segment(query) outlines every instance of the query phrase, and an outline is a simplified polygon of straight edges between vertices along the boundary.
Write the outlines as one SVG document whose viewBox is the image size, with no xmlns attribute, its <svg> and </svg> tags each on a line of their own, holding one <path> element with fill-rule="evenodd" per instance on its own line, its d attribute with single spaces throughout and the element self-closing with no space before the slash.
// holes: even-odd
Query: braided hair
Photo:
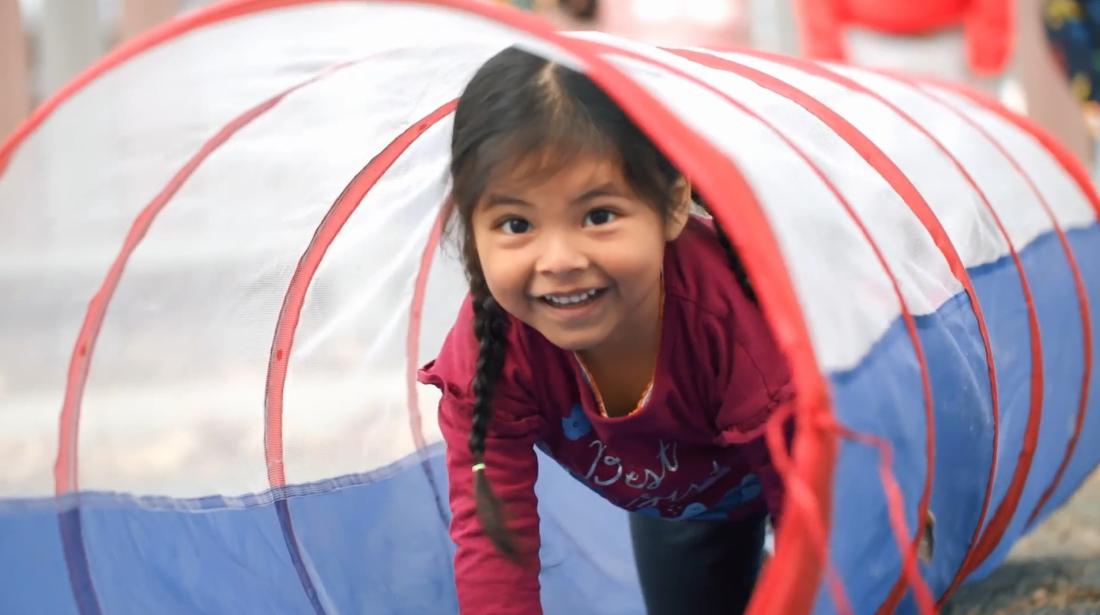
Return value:
<svg viewBox="0 0 1100 615">
<path fill-rule="evenodd" d="M 469 442 L 469 447 L 474 460 L 474 486 L 477 511 L 483 530 L 497 548 L 511 559 L 518 560 L 519 555 L 509 532 L 501 503 L 491 488 L 484 469 L 486 438 L 492 415 L 492 402 L 496 385 L 503 366 L 506 348 L 505 336 L 508 325 L 507 315 L 490 293 L 476 255 L 466 254 L 464 259 L 471 292 L 475 335 L 479 345 L 475 376 L 471 385 L 475 400 Z M 466 239 L 464 251 L 472 249 L 473 241 Z"/>
<path fill-rule="evenodd" d="M 471 222 L 476 207 L 487 185 L 501 172 L 520 169 L 530 179 L 547 178 L 566 167 L 582 153 L 595 154 L 619 163 L 625 181 L 668 222 L 678 206 L 677 186 L 683 177 L 606 94 L 584 75 L 512 46 L 489 59 L 476 73 L 457 102 L 451 148 L 452 199 L 461 231 L 458 236 L 473 309 L 473 327 L 478 346 L 476 373 L 471 384 L 474 400 L 469 446 L 474 462 L 474 486 L 478 514 L 484 533 L 500 551 L 518 562 L 519 556 L 504 511 L 485 474 L 486 439 L 493 414 L 493 397 L 507 350 L 508 316 L 491 294 L 479 260 Z M 746 271 L 722 228 L 716 223 L 718 239 L 728 255 L 731 268 L 747 297 L 756 301 Z"/>
<path fill-rule="evenodd" d="M 728 234 L 716 218 L 712 216 L 717 239 L 726 254 L 729 265 L 744 295 L 754 304 L 758 303 L 757 297 L 749 279 L 747 271 L 739 255 L 734 248 Z M 695 203 L 705 210 L 706 206 L 697 193 L 692 192 L 692 198 Z"/>
</svg>

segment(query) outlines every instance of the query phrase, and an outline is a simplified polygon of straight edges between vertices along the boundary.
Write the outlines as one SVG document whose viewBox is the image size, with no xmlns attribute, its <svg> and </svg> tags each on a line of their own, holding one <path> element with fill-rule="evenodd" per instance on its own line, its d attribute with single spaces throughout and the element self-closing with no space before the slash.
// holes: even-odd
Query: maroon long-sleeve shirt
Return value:
<svg viewBox="0 0 1100 615">
<path fill-rule="evenodd" d="M 664 263 L 665 289 L 660 350 L 652 388 L 643 405 L 627 417 L 603 417 L 594 392 L 574 354 L 552 345 L 536 331 L 510 316 L 505 363 L 494 395 L 494 414 L 486 442 L 486 474 L 501 499 L 520 548 L 526 553 L 538 553 L 539 527 L 534 488 L 537 472 L 536 445 L 574 476 L 614 504 L 629 511 L 672 519 L 735 519 L 777 510 L 782 490 L 762 437 L 745 438 L 793 396 L 788 371 L 756 306 L 745 297 L 730 271 L 728 261 L 707 221 L 693 218 L 678 240 L 667 245 Z M 537 561 L 519 566 L 498 554 L 483 533 L 476 515 L 468 441 L 473 401 L 470 383 L 475 373 L 478 345 L 472 329 L 472 309 L 467 299 L 436 360 L 421 369 L 418 380 L 441 388 L 439 423 L 446 442 L 452 512 L 451 534 L 456 544 L 455 575 L 461 612 L 528 615 L 541 613 Z"/>
</svg>

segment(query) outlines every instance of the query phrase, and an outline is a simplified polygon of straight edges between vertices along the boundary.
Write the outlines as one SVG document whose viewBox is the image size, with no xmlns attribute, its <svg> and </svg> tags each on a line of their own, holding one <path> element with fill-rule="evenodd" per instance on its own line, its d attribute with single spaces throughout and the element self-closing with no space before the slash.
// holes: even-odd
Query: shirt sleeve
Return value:
<svg viewBox="0 0 1100 615">
<path fill-rule="evenodd" d="M 767 508 L 776 521 L 780 515 L 783 496 L 783 483 L 773 463 L 764 432 L 768 421 L 785 407 L 794 403 L 794 391 L 788 366 L 756 306 L 740 298 L 736 302 L 735 317 L 724 322 L 717 320 L 712 324 L 715 330 L 711 336 L 715 345 L 710 349 L 715 358 L 717 407 L 716 427 L 719 431 L 718 441 L 720 445 L 738 447 L 740 456 L 760 479 Z M 789 447 L 793 434 L 793 420 L 788 419 L 782 427 L 785 444 Z"/>
<path fill-rule="evenodd" d="M 476 341 L 473 337 L 469 305 L 461 313 L 438 358 L 419 372 L 419 382 L 439 387 L 443 393 L 439 408 L 439 423 L 446 446 L 446 459 L 449 481 L 449 499 L 452 515 L 450 534 L 456 545 L 454 572 L 460 612 L 464 614 L 541 615 L 539 577 L 539 521 L 534 486 L 537 476 L 537 459 L 533 449 L 543 422 L 532 404 L 525 400 L 513 382 L 517 368 L 507 361 L 494 397 L 494 415 L 487 434 L 485 455 L 486 475 L 502 505 L 523 563 L 518 564 L 499 553 L 483 531 L 476 510 L 472 469 L 473 459 L 468 444 L 472 418 L 472 394 L 468 391 L 476 361 Z"/>
<path fill-rule="evenodd" d="M 769 418 L 775 414 L 781 406 L 792 401 L 794 394 L 789 368 L 757 308 L 746 300 L 739 304 L 731 323 L 718 320 L 712 324 L 713 332 L 709 337 L 713 345 L 710 351 L 714 359 L 717 406 L 716 426 L 720 430 L 722 444 L 735 444 L 755 437 Z"/>
</svg>

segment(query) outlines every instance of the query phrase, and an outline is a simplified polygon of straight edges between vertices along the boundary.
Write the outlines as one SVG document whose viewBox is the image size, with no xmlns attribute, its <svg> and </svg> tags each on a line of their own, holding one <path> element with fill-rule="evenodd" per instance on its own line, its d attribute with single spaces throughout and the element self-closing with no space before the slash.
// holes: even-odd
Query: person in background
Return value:
<svg viewBox="0 0 1100 615">
<path fill-rule="evenodd" d="M 1013 33 L 1013 0 L 796 0 L 796 10 L 804 54 L 812 58 L 922 73 L 965 82 L 989 88 L 995 83 L 989 79 L 1001 75 L 1012 55 Z"/>
<path fill-rule="evenodd" d="M 1087 163 L 1095 161 L 1093 150 L 1100 129 L 1100 2 L 1093 0 L 1045 0 L 1040 11 L 1030 11 L 1029 16 L 1034 21 L 1035 14 L 1042 14 L 1042 30 L 1050 50 L 1042 49 L 1044 42 L 1040 40 L 1033 44 L 1038 48 L 1030 63 L 1044 65 L 1048 74 L 1044 80 L 1040 75 L 1030 76 L 1036 82 L 1031 88 L 1041 99 L 1029 110 L 1032 117 L 1046 126 Z M 1078 120 L 1070 102 L 1065 100 L 1062 84 L 1050 81 L 1064 81 L 1073 100 L 1081 108 L 1084 125 Z M 1032 38 L 1041 38 L 1033 33 Z"/>
<path fill-rule="evenodd" d="M 894 70 L 961 82 L 1002 100 L 1010 108 L 1028 116 L 1047 129 L 1087 166 L 1093 164 L 1093 141 L 1070 87 L 1085 102 L 1096 96 L 1098 69 L 1092 55 L 1100 36 L 1100 2 L 1080 0 L 794 0 L 804 55 L 812 58 Z M 1086 103 L 1089 108 L 1098 110 L 1100 106 Z M 1072 86 L 1067 85 L 1066 71 Z"/>
</svg>

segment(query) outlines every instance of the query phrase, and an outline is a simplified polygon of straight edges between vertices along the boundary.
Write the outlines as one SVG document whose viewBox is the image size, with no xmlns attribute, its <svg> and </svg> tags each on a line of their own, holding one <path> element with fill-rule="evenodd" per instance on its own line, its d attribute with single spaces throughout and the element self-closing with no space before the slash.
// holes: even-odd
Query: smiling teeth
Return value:
<svg viewBox="0 0 1100 615">
<path fill-rule="evenodd" d="M 552 295 L 545 295 L 545 299 L 549 302 L 556 305 L 569 305 L 582 302 L 595 296 L 599 290 L 593 289 L 578 294 L 562 296 Z"/>
</svg>

